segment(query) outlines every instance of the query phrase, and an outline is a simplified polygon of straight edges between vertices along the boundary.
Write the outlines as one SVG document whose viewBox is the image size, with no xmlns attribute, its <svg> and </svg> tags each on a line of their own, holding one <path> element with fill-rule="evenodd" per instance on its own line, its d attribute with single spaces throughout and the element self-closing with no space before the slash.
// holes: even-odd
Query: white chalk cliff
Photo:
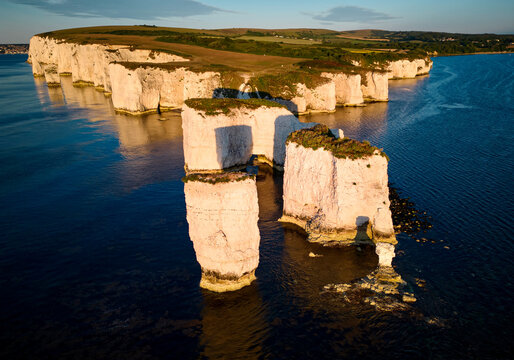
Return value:
<svg viewBox="0 0 514 360">
<path fill-rule="evenodd" d="M 285 142 L 288 135 L 296 130 L 312 126 L 312 123 L 301 123 L 288 109 L 270 101 L 255 99 L 244 100 L 234 99 L 193 99 L 185 103 L 182 113 L 183 140 L 185 163 L 188 171 L 207 171 L 220 170 L 238 165 L 246 164 L 250 159 L 252 155 L 262 155 L 270 161 L 280 166 L 284 164 L 285 154 Z M 196 106 L 201 103 L 205 108 Z M 219 107 L 225 110 L 216 111 Z M 213 109 L 212 113 L 205 109 Z"/>
<path fill-rule="evenodd" d="M 29 61 L 32 65 L 33 69 L 33 73 L 37 76 L 44 76 L 44 64 L 52 64 L 56 66 L 59 74 L 71 74 L 74 82 L 79 82 L 96 86 L 110 92 L 111 86 L 108 67 L 111 62 L 129 62 L 158 63 L 179 62 L 189 61 L 189 59 L 173 54 L 149 50 L 139 49 L 132 49 L 126 46 L 116 45 L 86 44 L 69 43 L 64 41 L 42 36 L 33 36 L 30 41 L 29 54 Z"/>
<path fill-rule="evenodd" d="M 164 110 L 181 107 L 184 101 L 191 98 L 203 97 L 210 98 L 214 97 L 235 96 L 229 91 L 222 91 L 228 86 L 222 82 L 222 72 L 191 66 L 188 57 L 164 52 L 141 49 L 134 49 L 120 45 L 84 44 L 73 43 L 44 36 L 35 36 L 30 39 L 29 58 L 35 76 L 45 77 L 48 86 L 59 86 L 60 82 L 59 75 L 70 75 L 75 85 L 86 85 L 93 86 L 107 94 L 112 94 L 112 99 L 115 109 L 134 114 L 151 111 Z M 376 71 L 370 71 L 364 74 L 349 74 L 342 72 L 324 72 L 320 75 L 327 81 L 317 81 L 308 86 L 300 80 L 282 85 L 278 77 L 275 85 L 283 87 L 285 96 L 275 94 L 271 95 L 256 86 L 255 78 L 250 74 L 238 74 L 245 80 L 239 85 L 230 84 L 231 90 L 236 91 L 238 98 L 256 97 L 269 99 L 284 105 L 293 113 L 298 114 L 313 112 L 331 112 L 335 110 L 336 105 L 360 105 L 367 101 L 388 101 L 388 88 L 387 79 L 395 78 L 412 78 L 429 72 L 432 65 L 431 59 L 422 59 L 393 61 L 388 64 L 386 74 Z"/>
<path fill-rule="evenodd" d="M 372 71 L 368 71 L 365 76 L 365 81 L 363 81 L 361 87 L 362 93 L 364 100 L 369 101 L 388 101 L 388 75 L 386 72 Z"/>
<path fill-rule="evenodd" d="M 356 105 L 364 103 L 362 88 L 361 90 L 361 74 L 348 74 L 341 72 L 323 72 L 321 75 L 330 79 L 334 82 L 335 86 L 335 90 L 336 100 L 337 104 L 344 105 Z"/>
<path fill-rule="evenodd" d="M 393 61 L 389 63 L 387 67 L 388 75 L 389 79 L 399 79 L 414 78 L 420 75 L 428 74 L 428 73 L 432 67 L 433 62 L 427 58 L 428 59 L 401 60 Z"/>
<path fill-rule="evenodd" d="M 259 211 L 255 178 L 241 173 L 223 173 L 225 174 L 197 175 L 186 176 L 184 186 L 189 234 L 190 238 L 193 243 L 197 259 L 202 269 L 202 278 L 200 286 L 209 290 L 219 292 L 236 290 L 250 284 L 255 278 L 255 271 L 259 262 L 259 252 L 260 236 L 257 224 Z"/>
<path fill-rule="evenodd" d="M 150 111 L 180 108 L 186 99 L 195 98 L 211 98 L 214 90 L 221 86 L 220 74 L 212 71 L 192 71 L 182 66 L 173 67 L 151 66 L 139 66 L 133 67 L 125 63 L 111 63 L 109 67 L 110 81 L 112 85 L 112 99 L 115 109 L 133 114 Z"/>
<path fill-rule="evenodd" d="M 335 241 L 345 242 L 366 241 L 370 240 L 396 244 L 389 207 L 390 203 L 389 199 L 387 167 L 387 159 L 378 149 L 374 150 L 368 145 L 370 153 L 353 158 L 351 154 L 346 157 L 336 157 L 332 151 L 320 146 L 316 149 L 300 144 L 302 135 L 317 131 L 321 134 L 327 134 L 328 128 L 318 124 L 315 128 L 301 130 L 292 134 L 286 145 L 286 158 L 284 168 L 284 187 L 283 196 L 284 204 L 282 221 L 291 222 L 303 227 L 309 234 L 310 241 L 326 242 Z M 331 142 L 330 137 L 326 136 L 326 141 Z M 353 140 L 345 139 L 338 142 Z"/>
</svg>

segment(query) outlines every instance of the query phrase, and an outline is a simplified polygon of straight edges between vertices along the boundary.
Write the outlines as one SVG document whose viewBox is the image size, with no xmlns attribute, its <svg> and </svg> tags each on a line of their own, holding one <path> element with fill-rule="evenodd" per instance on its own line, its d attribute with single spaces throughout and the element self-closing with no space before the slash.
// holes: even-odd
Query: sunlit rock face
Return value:
<svg viewBox="0 0 514 360">
<path fill-rule="evenodd" d="M 363 81 L 361 86 L 363 97 L 366 101 L 388 101 L 388 75 L 386 72 L 370 71 L 365 74 L 365 81 Z"/>
<path fill-rule="evenodd" d="M 321 147 L 314 149 L 303 145 L 294 139 L 295 132 L 286 145 L 286 158 L 284 168 L 284 187 L 283 196 L 284 204 L 282 220 L 296 224 L 304 228 L 309 235 L 309 241 L 326 242 L 336 241 L 345 243 L 375 241 L 396 243 L 389 207 L 389 197 L 387 167 L 387 159 L 377 148 L 368 155 L 353 159 L 336 157 L 333 152 Z M 310 128 L 299 132 L 310 132 Z M 373 234 L 381 234 L 380 238 Z"/>
<path fill-rule="evenodd" d="M 390 79 L 413 78 L 418 74 L 418 65 L 416 61 L 404 60 L 399 60 L 395 61 L 391 61 L 387 67 L 389 80 Z"/>
<path fill-rule="evenodd" d="M 429 73 L 432 68 L 433 64 L 433 61 L 427 58 L 428 59 L 418 59 L 414 60 L 417 66 L 417 75 L 425 75 Z"/>
<path fill-rule="evenodd" d="M 202 278 L 200 286 L 209 290 L 219 292 L 236 290 L 248 285 L 255 279 L 255 271 L 259 262 L 259 250 L 260 236 L 257 224 L 259 212 L 255 177 L 242 173 L 225 173 L 221 174 L 192 174 L 184 179 L 185 183 L 184 187 L 190 239 L 193 243 L 197 259 L 202 269 Z"/>
<path fill-rule="evenodd" d="M 57 66 L 54 64 L 41 64 L 42 68 L 43 68 L 45 80 L 47 84 L 48 87 L 59 87 L 61 86 L 60 82 L 60 78 L 57 70 Z"/>
<path fill-rule="evenodd" d="M 335 85 L 336 102 L 340 105 L 346 105 L 348 106 L 362 104 L 364 100 L 363 97 L 363 93 L 361 89 L 361 75 L 357 74 L 350 74 L 331 72 L 324 72 L 321 76 L 332 79 Z"/>
<path fill-rule="evenodd" d="M 428 74 L 432 67 L 433 62 L 428 58 L 424 59 L 404 60 L 393 61 L 389 63 L 387 67 L 388 73 L 388 78 L 392 79 L 413 78 L 419 75 L 423 75 Z"/>
<path fill-rule="evenodd" d="M 335 111 L 336 105 L 336 83 L 333 81 L 326 81 L 325 83 L 310 87 L 303 83 L 294 83 L 284 84 L 280 83 L 280 79 L 277 78 L 275 85 L 281 86 L 285 93 L 280 95 L 271 95 L 251 84 L 251 78 L 249 82 L 240 84 L 239 89 L 236 94 L 237 98 L 242 99 L 257 98 L 270 100 L 283 105 L 290 111 L 295 114 L 303 114 L 319 112 L 331 112 Z M 214 97 L 233 97 L 229 92 L 215 91 Z M 295 94 L 286 93 L 291 86 L 296 89 Z"/>
<path fill-rule="evenodd" d="M 378 242 L 376 245 L 376 252 L 379 258 L 379 266 L 391 267 L 392 265 L 392 261 L 395 256 L 395 246 L 392 244 L 384 242 Z"/>
<path fill-rule="evenodd" d="M 304 84 L 297 84 L 298 95 L 293 98 L 294 99 L 289 100 L 273 99 L 276 101 L 285 105 L 293 112 L 299 114 L 311 112 L 326 112 L 335 111 L 336 103 L 336 99 L 335 82 L 329 82 L 310 89 Z"/>
<path fill-rule="evenodd" d="M 182 113 L 183 141 L 185 162 L 187 171 L 214 171 L 248 163 L 252 155 L 262 155 L 271 162 L 279 166 L 284 165 L 285 153 L 285 142 L 288 135 L 293 131 L 307 127 L 311 127 L 313 123 L 302 123 L 289 111 L 285 108 L 268 101 L 260 100 L 260 104 L 256 106 L 252 105 L 254 100 L 220 99 L 195 99 L 190 102 L 186 101 Z M 226 106 L 224 111 L 210 113 L 206 110 L 199 109 L 194 107 L 196 101 L 208 101 L 208 107 L 216 108 Z"/>
<path fill-rule="evenodd" d="M 147 66 L 133 68 L 123 63 L 111 63 L 109 67 L 110 81 L 112 85 L 112 99 L 115 109 L 133 114 L 151 111 L 180 108 L 185 100 L 192 98 L 210 98 L 216 88 L 221 87 L 220 74 L 212 71 L 200 72 L 193 72 L 184 67 L 166 68 Z"/>
<path fill-rule="evenodd" d="M 80 84 L 94 85 L 98 88 L 107 92 L 111 92 L 111 85 L 109 73 L 109 64 L 113 62 L 161 63 L 189 61 L 188 59 L 172 54 L 140 49 L 130 49 L 125 46 L 115 45 L 87 44 L 68 43 L 60 40 L 42 36 L 35 36 L 30 39 L 29 60 L 32 65 L 34 74 L 43 77 L 44 73 L 41 64 L 52 64 L 56 66 L 59 74 L 71 75 L 74 82 Z"/>
</svg>

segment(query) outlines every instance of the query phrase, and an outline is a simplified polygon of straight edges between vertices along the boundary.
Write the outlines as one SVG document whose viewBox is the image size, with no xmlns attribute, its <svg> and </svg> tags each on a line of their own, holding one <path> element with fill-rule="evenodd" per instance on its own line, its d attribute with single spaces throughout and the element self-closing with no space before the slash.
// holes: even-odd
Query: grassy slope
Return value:
<svg viewBox="0 0 514 360">
<path fill-rule="evenodd" d="M 159 27 L 151 26 L 100 26 L 60 30 L 43 34 L 67 41 L 83 44 L 89 43 L 123 45 L 135 48 L 165 51 L 188 57 L 195 66 L 202 66 L 216 64 L 239 69 L 244 72 L 261 73 L 278 73 L 295 69 L 294 64 L 307 59 L 320 59 L 336 61 L 347 64 L 354 60 L 361 61 L 367 67 L 376 62 L 380 63 L 410 56 L 403 53 L 391 54 L 389 49 L 370 49 L 334 43 L 320 43 L 326 39 L 337 40 L 341 32 L 322 29 L 253 29 L 241 28 L 213 30 Z M 386 32 L 375 30 L 367 30 L 363 32 L 347 32 L 357 36 L 368 37 L 381 35 Z M 378 41 L 360 40 L 364 42 L 368 41 L 370 45 L 382 44 Z M 253 40 L 243 40 L 249 37 Z M 413 57 L 420 57 L 413 53 Z M 366 55 L 365 59 L 360 55 Z"/>
<path fill-rule="evenodd" d="M 125 45 L 136 48 L 156 50 L 169 50 L 176 53 L 190 56 L 193 63 L 200 64 L 219 64 L 231 67 L 235 67 L 244 71 L 258 72 L 265 71 L 272 71 L 273 69 L 292 68 L 292 64 L 296 63 L 302 59 L 273 56 L 268 56 L 248 54 L 217 50 L 196 46 L 184 44 L 170 43 L 155 41 L 156 36 L 118 35 L 109 34 L 105 32 L 124 30 L 165 30 L 177 32 L 219 35 L 225 31 L 221 30 L 206 30 L 133 26 L 107 26 L 103 27 L 93 27 L 62 30 L 51 32 L 51 36 L 71 42 L 82 43 L 108 44 Z M 50 33 L 40 34 L 45 35 Z"/>
<path fill-rule="evenodd" d="M 511 51 L 514 41 L 514 37 L 510 35 L 478 34 L 457 34 L 422 32 L 396 32 L 370 29 L 350 31 L 337 31 L 322 29 L 257 29 L 251 28 L 213 29 L 195 29 L 142 26 L 103 26 L 62 30 L 43 34 L 70 41 L 84 44 L 92 43 L 126 45 L 131 47 L 172 52 L 185 55 L 198 67 L 214 65 L 220 65 L 258 74 L 265 73 L 279 73 L 297 68 L 294 64 L 309 59 L 317 59 L 348 64 L 356 60 L 368 68 L 402 58 L 416 58 L 425 57 L 427 53 L 450 54 Z"/>
</svg>

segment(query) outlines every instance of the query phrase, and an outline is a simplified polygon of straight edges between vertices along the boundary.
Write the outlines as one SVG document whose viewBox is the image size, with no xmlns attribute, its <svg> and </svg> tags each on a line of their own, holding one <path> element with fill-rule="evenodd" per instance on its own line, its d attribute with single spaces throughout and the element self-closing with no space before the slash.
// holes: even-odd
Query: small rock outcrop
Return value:
<svg viewBox="0 0 514 360">
<path fill-rule="evenodd" d="M 288 137 L 286 145 L 286 158 L 284 168 L 284 187 L 283 196 L 284 204 L 282 221 L 294 223 L 305 229 L 309 235 L 309 241 L 325 243 L 335 241 L 343 243 L 365 242 L 369 241 L 396 244 L 391 213 L 389 209 L 387 164 L 389 160 L 382 151 L 371 145 L 346 138 L 338 140 L 326 126 L 318 125 L 310 129 L 304 129 L 294 132 Z"/>
<path fill-rule="evenodd" d="M 191 174 L 183 178 L 190 239 L 193 243 L 197 259 L 202 269 L 201 287 L 216 292 L 221 292 L 237 290 L 250 284 L 255 278 L 255 271 L 259 262 L 259 252 L 260 236 L 257 224 L 259 212 L 255 177 L 244 173 L 223 173 L 221 174 Z"/>
<path fill-rule="evenodd" d="M 284 164 L 285 154 L 285 142 L 288 135 L 293 131 L 312 126 L 312 123 L 302 123 L 289 111 L 283 106 L 272 101 L 257 99 L 190 99 L 185 102 L 182 113 L 183 141 L 185 162 L 187 171 L 216 171 L 247 163 L 253 155 L 262 155 L 271 163 L 280 166 Z"/>
</svg>

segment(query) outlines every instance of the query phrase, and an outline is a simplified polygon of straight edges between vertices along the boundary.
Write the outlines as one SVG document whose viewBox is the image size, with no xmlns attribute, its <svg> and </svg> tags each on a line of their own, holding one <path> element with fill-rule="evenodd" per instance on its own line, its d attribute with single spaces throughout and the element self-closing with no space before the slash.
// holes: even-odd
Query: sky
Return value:
<svg viewBox="0 0 514 360">
<path fill-rule="evenodd" d="M 321 28 L 338 30 L 370 29 L 436 31 L 449 32 L 514 34 L 514 0 L 352 0 L 344 1 L 324 0 L 310 1 L 294 0 L 260 0 L 256 1 L 210 0 L 6 0 L 0 0 L 0 43 L 27 43 L 30 37 L 35 34 L 58 29 L 102 25 L 125 25 L 148 24 L 162 26 L 200 28 L 206 29 L 239 27 L 272 28 Z"/>
</svg>

